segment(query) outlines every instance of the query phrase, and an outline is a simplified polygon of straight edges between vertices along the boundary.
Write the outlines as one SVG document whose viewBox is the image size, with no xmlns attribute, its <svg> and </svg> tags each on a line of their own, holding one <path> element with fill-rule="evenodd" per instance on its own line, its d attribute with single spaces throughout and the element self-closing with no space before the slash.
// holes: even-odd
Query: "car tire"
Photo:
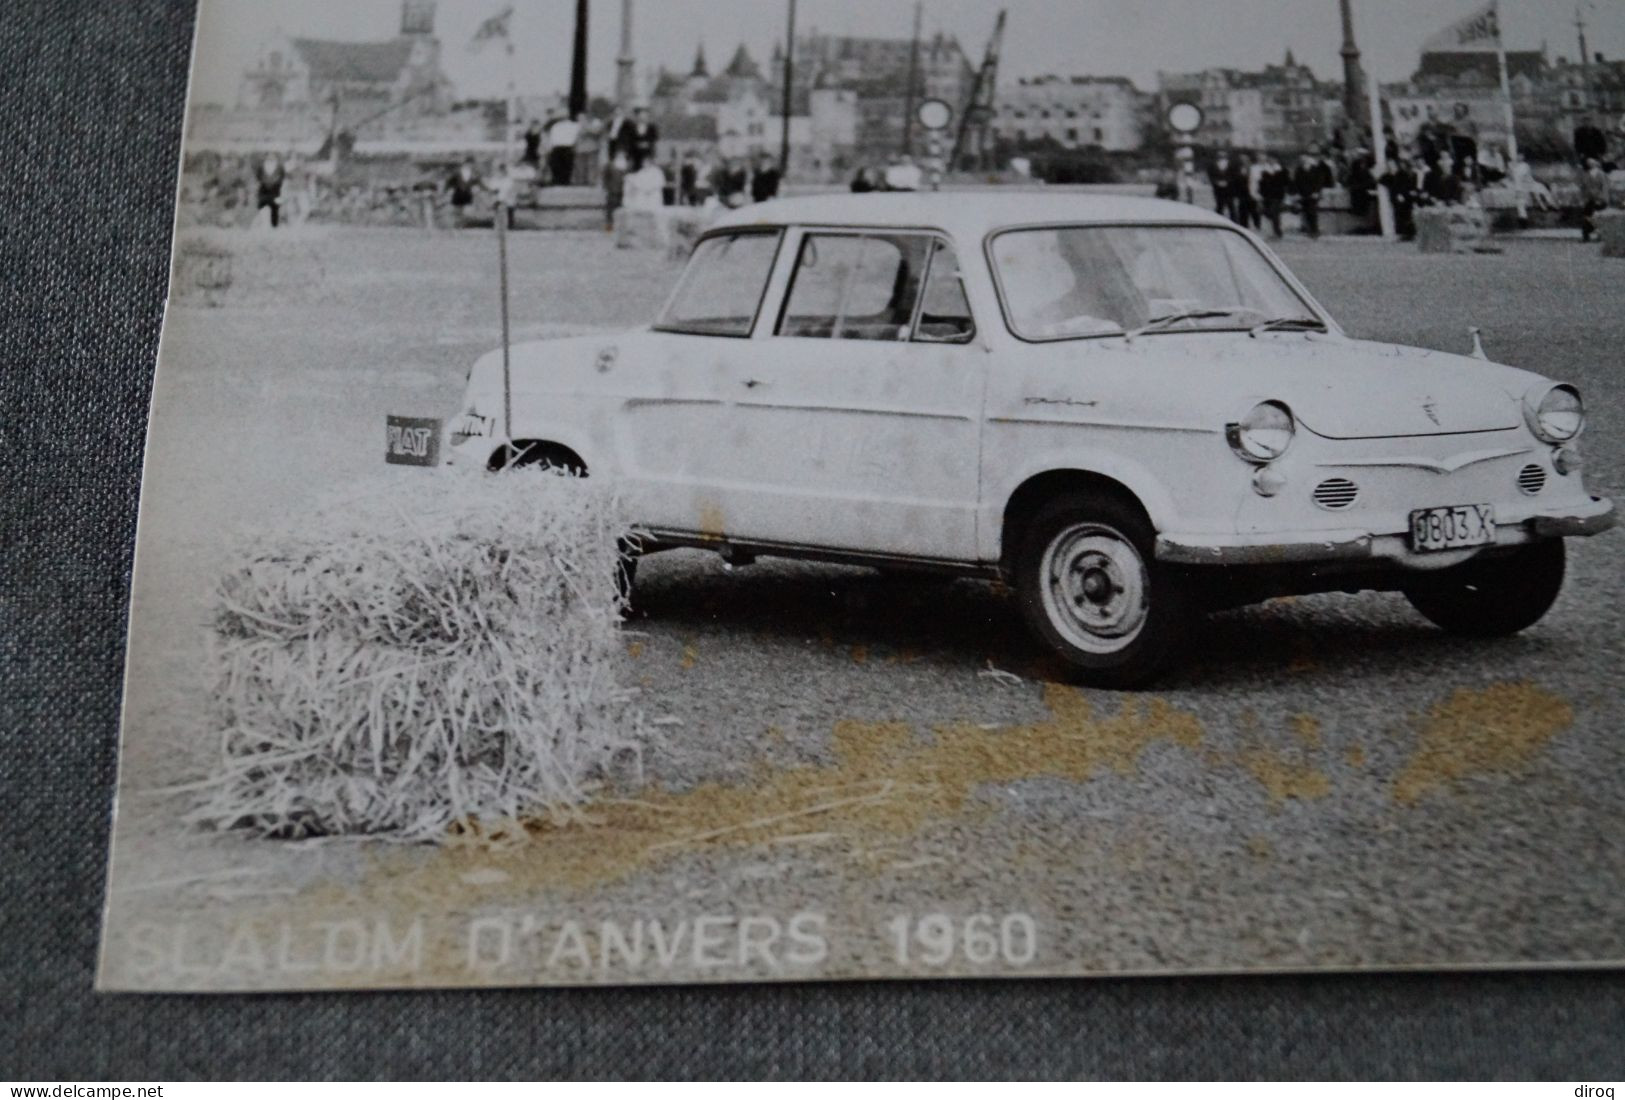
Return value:
<svg viewBox="0 0 1625 1100">
<path fill-rule="evenodd" d="M 1508 555 L 1470 561 L 1406 589 L 1404 593 L 1417 612 L 1450 633 L 1479 637 L 1500 637 L 1515 634 L 1535 624 L 1550 610 L 1564 583 L 1567 557 L 1563 540 L 1554 539 L 1528 545 Z"/>
<path fill-rule="evenodd" d="M 1193 613 L 1189 587 L 1181 573 L 1154 560 L 1154 530 L 1137 505 L 1114 496 L 1070 494 L 1055 498 L 1041 508 L 1027 526 L 1015 564 L 1015 586 L 1024 615 L 1035 634 L 1075 670 L 1078 682 L 1091 686 L 1122 689 L 1143 687 L 1164 672 L 1177 658 Z"/>
</svg>

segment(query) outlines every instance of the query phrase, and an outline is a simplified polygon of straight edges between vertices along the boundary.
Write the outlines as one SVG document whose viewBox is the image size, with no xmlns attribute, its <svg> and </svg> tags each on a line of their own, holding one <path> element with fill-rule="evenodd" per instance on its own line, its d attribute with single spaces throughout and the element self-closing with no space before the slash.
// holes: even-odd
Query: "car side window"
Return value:
<svg viewBox="0 0 1625 1100">
<path fill-rule="evenodd" d="M 917 342 L 936 343 L 968 343 L 974 338 L 975 326 L 961 277 L 961 271 L 955 251 L 946 240 L 936 239 L 933 245 L 921 309 L 913 337 Z"/>
<path fill-rule="evenodd" d="M 754 231 L 706 238 L 696 247 L 680 282 L 655 328 L 660 331 L 741 338 L 750 336 L 777 256 L 781 233 Z"/>
<path fill-rule="evenodd" d="M 803 239 L 777 334 L 781 336 L 886 341 L 908 340 L 911 334 L 932 238 L 916 234 L 809 234 Z"/>
</svg>

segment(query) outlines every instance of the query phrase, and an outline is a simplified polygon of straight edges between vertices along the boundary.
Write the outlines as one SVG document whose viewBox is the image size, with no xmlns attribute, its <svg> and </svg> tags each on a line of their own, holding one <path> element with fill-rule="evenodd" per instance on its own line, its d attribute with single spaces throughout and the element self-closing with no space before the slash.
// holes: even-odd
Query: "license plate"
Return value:
<svg viewBox="0 0 1625 1100">
<path fill-rule="evenodd" d="M 1490 544 L 1495 540 L 1494 506 L 1487 504 L 1470 505 L 1440 507 L 1414 510 L 1410 516 L 1410 547 L 1417 552 L 1443 551 Z"/>
</svg>

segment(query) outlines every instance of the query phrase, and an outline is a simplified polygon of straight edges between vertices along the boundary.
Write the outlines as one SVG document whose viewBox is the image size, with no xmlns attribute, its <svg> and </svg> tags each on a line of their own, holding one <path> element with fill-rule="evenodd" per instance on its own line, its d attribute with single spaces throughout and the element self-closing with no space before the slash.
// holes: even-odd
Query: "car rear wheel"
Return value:
<svg viewBox="0 0 1625 1100">
<path fill-rule="evenodd" d="M 1176 657 L 1192 611 L 1186 583 L 1178 573 L 1154 561 L 1154 531 L 1137 506 L 1111 496 L 1066 495 L 1045 504 L 1028 527 L 1015 568 L 1018 595 L 1026 619 L 1037 636 L 1076 670 L 1078 681 L 1099 687 L 1132 688 L 1147 684 L 1167 668 Z"/>
<path fill-rule="evenodd" d="M 1550 609 L 1562 588 L 1566 569 L 1566 550 L 1561 538 L 1530 544 L 1508 555 L 1472 560 L 1405 589 L 1405 595 L 1414 608 L 1435 624 L 1452 633 L 1483 637 L 1509 636 L 1536 624 Z"/>
<path fill-rule="evenodd" d="M 493 456 L 490 469 L 497 471 L 531 468 L 573 478 L 586 478 L 589 472 L 581 459 L 569 449 L 549 443 L 525 443 L 512 447 L 506 447 Z M 633 611 L 634 586 L 641 547 L 636 536 L 617 538 L 613 580 L 623 614 Z"/>
</svg>

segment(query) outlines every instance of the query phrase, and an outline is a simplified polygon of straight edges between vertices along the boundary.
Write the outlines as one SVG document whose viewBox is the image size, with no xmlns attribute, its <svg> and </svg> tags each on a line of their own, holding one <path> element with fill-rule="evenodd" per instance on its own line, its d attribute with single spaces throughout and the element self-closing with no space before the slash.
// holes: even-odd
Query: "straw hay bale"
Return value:
<svg viewBox="0 0 1625 1100">
<path fill-rule="evenodd" d="M 622 604 L 615 585 L 617 509 L 600 484 L 529 469 L 502 474 L 400 479 L 301 521 L 297 529 L 255 539 L 218 586 L 211 632 L 214 682 L 210 711 L 220 750 L 196 821 L 208 827 L 248 829 L 267 836 L 384 835 L 410 840 L 442 838 L 454 827 L 539 815 L 568 816 L 615 762 L 636 757 L 648 729 L 612 673 Z"/>
</svg>

